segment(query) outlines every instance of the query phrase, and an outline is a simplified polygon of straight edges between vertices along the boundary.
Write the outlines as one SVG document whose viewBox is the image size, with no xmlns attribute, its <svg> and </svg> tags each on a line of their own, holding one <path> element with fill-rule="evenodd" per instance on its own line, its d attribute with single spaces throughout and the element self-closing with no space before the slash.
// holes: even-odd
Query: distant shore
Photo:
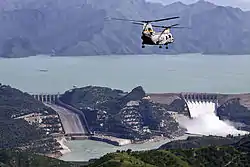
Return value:
<svg viewBox="0 0 250 167">
<path fill-rule="evenodd" d="M 147 56 L 152 55 L 154 56 L 155 55 L 163 56 L 166 55 L 166 53 L 155 53 L 151 52 L 153 53 L 129 53 L 111 54 L 105 54 L 87 55 L 77 56 L 73 56 L 67 55 L 69 56 L 56 54 L 55 55 L 51 54 L 44 54 L 30 55 L 26 56 L 8 57 L 0 56 L 0 59 L 19 59 L 23 58 L 38 57 L 57 57 L 61 58 L 68 57 L 76 58 L 81 57 L 98 57 L 115 56 L 120 56 L 118 57 L 125 56 L 139 56 L 143 55 Z M 207 53 L 197 52 L 191 53 L 183 52 L 185 53 L 177 52 L 168 52 L 167 55 L 171 56 L 178 55 L 196 55 L 213 56 L 249 56 L 250 54 L 250 53 Z"/>
</svg>

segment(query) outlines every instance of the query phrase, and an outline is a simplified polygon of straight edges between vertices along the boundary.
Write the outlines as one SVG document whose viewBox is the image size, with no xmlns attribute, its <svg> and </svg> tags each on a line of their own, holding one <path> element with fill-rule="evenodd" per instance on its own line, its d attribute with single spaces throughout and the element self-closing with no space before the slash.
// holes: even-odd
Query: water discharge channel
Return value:
<svg viewBox="0 0 250 167">
<path fill-rule="evenodd" d="M 229 134 L 236 135 L 241 134 L 245 134 L 248 132 L 238 130 L 232 125 L 228 122 L 220 120 L 218 116 L 216 114 L 216 102 L 208 101 L 203 101 L 185 100 L 188 107 L 190 113 L 191 119 L 188 118 L 183 116 L 179 116 L 178 118 L 179 123 L 186 128 L 187 128 L 188 132 L 188 133 L 205 135 L 209 135 L 226 136 Z"/>
</svg>

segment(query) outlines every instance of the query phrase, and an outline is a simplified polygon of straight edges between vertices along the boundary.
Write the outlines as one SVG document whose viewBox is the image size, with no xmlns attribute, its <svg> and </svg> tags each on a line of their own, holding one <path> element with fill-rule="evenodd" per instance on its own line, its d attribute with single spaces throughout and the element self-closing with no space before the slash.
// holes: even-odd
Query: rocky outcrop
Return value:
<svg viewBox="0 0 250 167">
<path fill-rule="evenodd" d="M 161 135 L 170 137 L 177 136 L 184 134 L 185 130 L 179 126 L 179 125 L 169 113 L 165 106 L 151 101 L 150 99 L 146 97 L 146 93 L 141 86 L 136 87 L 130 92 L 125 92 L 121 90 L 114 90 L 109 88 L 103 87 L 88 86 L 86 87 L 80 88 L 65 92 L 61 98 L 62 101 L 79 109 L 85 114 L 87 121 L 90 127 L 91 131 L 95 131 L 100 133 L 104 133 L 119 137 L 127 138 L 137 140 L 147 139 L 153 136 L 157 135 Z"/>
</svg>

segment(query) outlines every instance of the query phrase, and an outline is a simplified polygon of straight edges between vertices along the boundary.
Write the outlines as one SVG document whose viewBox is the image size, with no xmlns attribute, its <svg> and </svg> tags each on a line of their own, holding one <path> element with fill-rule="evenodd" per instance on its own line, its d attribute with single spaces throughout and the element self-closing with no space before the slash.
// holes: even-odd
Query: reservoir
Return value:
<svg viewBox="0 0 250 167">
<path fill-rule="evenodd" d="M 250 56 L 246 55 L 224 56 L 214 55 L 188 54 L 186 55 L 142 55 L 106 56 L 74 57 L 57 57 L 39 56 L 26 58 L 12 59 L 0 59 L 0 83 L 7 84 L 27 92 L 39 93 L 41 92 L 52 93 L 63 92 L 75 86 L 80 87 L 88 85 L 106 86 L 121 89 L 129 91 L 140 84 L 148 92 L 191 92 L 195 91 L 200 92 L 240 93 L 250 92 L 249 84 L 250 80 L 249 72 L 250 68 Z"/>
</svg>

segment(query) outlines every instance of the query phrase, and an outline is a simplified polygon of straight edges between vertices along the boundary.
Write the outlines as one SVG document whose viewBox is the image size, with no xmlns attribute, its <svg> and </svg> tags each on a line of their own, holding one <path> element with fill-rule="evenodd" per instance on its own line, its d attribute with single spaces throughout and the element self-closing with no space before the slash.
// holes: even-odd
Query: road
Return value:
<svg viewBox="0 0 250 167">
<path fill-rule="evenodd" d="M 45 105 L 51 108 L 57 112 L 58 113 L 62 123 L 65 133 L 66 134 L 87 134 L 87 132 L 81 122 L 81 120 L 79 116 L 71 111 L 67 109 L 57 105 L 53 104 L 48 104 L 46 103 Z"/>
</svg>

